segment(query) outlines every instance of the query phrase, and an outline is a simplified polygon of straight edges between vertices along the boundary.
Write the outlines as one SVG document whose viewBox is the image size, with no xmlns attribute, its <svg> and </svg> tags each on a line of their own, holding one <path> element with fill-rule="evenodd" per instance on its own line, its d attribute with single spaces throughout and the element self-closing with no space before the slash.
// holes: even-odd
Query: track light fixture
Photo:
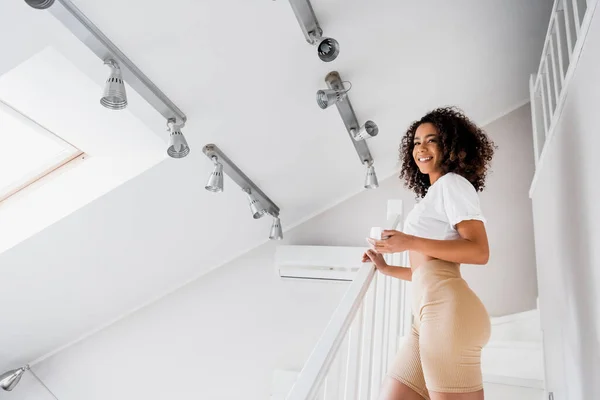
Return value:
<svg viewBox="0 0 600 400">
<path fill-rule="evenodd" d="M 223 170 L 223 165 L 219 162 L 217 157 L 213 155 L 212 159 L 215 165 L 215 167 L 205 187 L 206 190 L 216 193 L 224 191 Z"/>
<path fill-rule="evenodd" d="M 46 9 L 101 60 L 111 67 L 111 74 L 106 83 L 101 103 L 105 107 L 116 110 L 126 108 L 127 102 L 124 81 L 143 98 L 168 121 L 173 121 L 177 129 L 171 131 L 171 140 L 169 144 L 169 155 L 176 158 L 181 158 L 189 153 L 189 148 L 180 131 L 185 125 L 187 119 L 184 113 L 118 48 L 74 5 L 72 0 L 25 0 L 28 5 L 36 9 Z"/>
<path fill-rule="evenodd" d="M 274 240 L 282 238 L 281 224 L 279 220 L 280 209 L 272 200 L 267 197 L 265 193 L 240 170 L 215 144 L 204 145 L 203 152 L 214 163 L 220 165 L 221 178 L 212 178 L 219 167 L 217 166 L 213 172 L 206 187 L 207 190 L 212 191 L 209 186 L 219 187 L 218 179 L 221 180 L 220 186 L 222 191 L 223 183 L 223 172 L 239 186 L 247 196 L 252 215 L 254 219 L 258 219 L 267 214 L 271 215 L 275 219 L 271 228 L 269 237 Z"/>
<path fill-rule="evenodd" d="M 249 203 L 250 208 L 254 219 L 258 219 L 264 216 L 267 212 L 267 211 L 257 198 L 253 194 L 250 188 L 244 188 L 243 190 L 247 195 Z"/>
<path fill-rule="evenodd" d="M 172 119 L 167 121 L 168 130 L 170 134 L 169 142 L 167 152 L 168 155 L 173 158 L 182 158 L 186 156 L 190 153 L 190 149 L 184 136 L 180 129 L 176 124 L 175 120 Z"/>
<path fill-rule="evenodd" d="M 317 53 L 320 59 L 325 62 L 330 62 L 336 59 L 339 54 L 340 47 L 338 41 L 332 38 L 322 36 L 323 32 L 317 19 L 311 4 L 309 0 L 290 0 L 290 4 L 302 29 L 303 32 L 308 43 L 317 47 Z"/>
<path fill-rule="evenodd" d="M 360 126 L 347 93 L 348 90 L 344 89 L 343 82 L 337 71 L 332 71 L 326 75 L 325 80 L 329 90 L 334 91 L 338 93 L 345 92 L 338 100 L 333 102 L 336 106 L 361 162 L 369 167 L 365 187 L 372 188 L 378 187 L 377 180 L 373 165 L 373 159 L 368 146 L 366 140 L 377 135 L 379 131 L 377 125 L 372 121 L 367 121 L 364 125 Z M 323 97 L 323 104 L 325 104 L 325 97 Z M 319 94 L 317 98 L 319 102 Z M 327 102 L 327 106 L 331 105 Z"/>
<path fill-rule="evenodd" d="M 274 216 L 273 219 L 273 223 L 270 232 L 269 239 L 274 240 L 282 240 L 283 238 L 283 234 L 281 226 L 280 218 L 278 216 Z"/>
<path fill-rule="evenodd" d="M 364 187 L 367 189 L 375 189 L 379 187 L 377 176 L 374 167 L 372 163 L 368 164 L 367 165 L 367 170 Z"/>
<path fill-rule="evenodd" d="M 375 137 L 378 133 L 378 126 L 372 121 L 368 120 L 358 131 L 355 129 L 351 129 L 350 132 L 353 136 L 354 140 L 358 141 L 362 140 L 366 140 Z"/>
<path fill-rule="evenodd" d="M 105 84 L 104 92 L 100 102 L 106 108 L 113 110 L 121 110 L 126 108 L 127 104 L 127 99 L 125 87 L 120 67 L 116 61 L 112 59 L 108 59 L 103 63 L 111 68 L 111 72 Z"/>
<path fill-rule="evenodd" d="M 42 9 L 40 10 L 46 9 L 53 5 L 53 4 L 55 0 L 25 0 L 26 3 L 30 6 L 35 9 Z"/>
<path fill-rule="evenodd" d="M 25 372 L 29 371 L 42 386 L 51 394 L 54 399 L 58 400 L 54 394 L 40 379 L 35 373 L 31 370 L 29 365 L 24 365 L 26 366 L 20 368 L 8 371 L 0 375 L 0 388 L 6 391 L 11 391 L 17 386 Z"/>
<path fill-rule="evenodd" d="M 350 84 L 350 88 L 341 90 L 331 89 L 322 89 L 317 91 L 316 96 L 317 103 L 321 109 L 325 109 L 332 105 L 336 104 L 344 99 L 351 88 L 351 82 L 347 82 Z"/>
</svg>

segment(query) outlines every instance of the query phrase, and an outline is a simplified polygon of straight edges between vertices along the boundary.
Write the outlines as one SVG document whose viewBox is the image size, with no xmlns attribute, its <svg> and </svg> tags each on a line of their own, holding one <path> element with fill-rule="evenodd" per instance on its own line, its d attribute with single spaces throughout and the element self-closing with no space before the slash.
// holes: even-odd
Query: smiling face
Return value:
<svg viewBox="0 0 600 400">
<path fill-rule="evenodd" d="M 439 133 L 433 124 L 429 123 L 423 123 L 416 129 L 414 139 L 413 157 L 417 166 L 422 174 L 426 174 L 430 176 L 431 184 L 441 175 L 441 168 L 440 168 L 442 156 Z"/>
</svg>

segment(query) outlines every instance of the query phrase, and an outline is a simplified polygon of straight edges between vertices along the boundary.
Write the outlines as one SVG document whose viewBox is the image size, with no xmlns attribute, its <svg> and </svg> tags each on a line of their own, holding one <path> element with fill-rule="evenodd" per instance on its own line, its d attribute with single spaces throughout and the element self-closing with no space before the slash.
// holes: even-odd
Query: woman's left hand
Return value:
<svg viewBox="0 0 600 400">
<path fill-rule="evenodd" d="M 367 240 L 373 247 L 377 252 L 384 253 L 397 253 L 405 251 L 410 249 L 410 244 L 413 236 L 405 234 L 401 232 L 394 230 L 384 230 L 382 233 L 383 240 L 367 239 Z"/>
</svg>

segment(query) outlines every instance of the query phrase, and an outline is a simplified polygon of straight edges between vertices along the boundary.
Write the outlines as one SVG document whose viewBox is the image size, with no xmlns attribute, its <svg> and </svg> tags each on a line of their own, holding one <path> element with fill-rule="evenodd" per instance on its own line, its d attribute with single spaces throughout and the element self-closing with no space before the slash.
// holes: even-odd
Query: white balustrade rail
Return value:
<svg viewBox="0 0 600 400">
<path fill-rule="evenodd" d="M 374 400 L 378 397 L 381 384 L 388 366 L 392 362 L 398 348 L 399 337 L 409 331 L 412 322 L 406 282 L 378 273 L 371 263 L 365 263 L 358 273 L 348 289 L 288 395 L 285 400 Z M 402 201 L 390 201 L 388 219 L 395 222 L 391 225 L 395 228 L 402 222 Z M 386 255 L 386 261 L 392 265 L 406 265 L 406 255 L 400 254 Z"/>
<path fill-rule="evenodd" d="M 593 14 L 597 4 L 598 0 L 555 0 L 547 32 L 537 73 L 531 75 L 529 85 L 532 117 L 534 152 L 536 171 L 541 167 L 544 157 L 544 149 L 554 133 L 556 123 L 564 105 L 568 85 L 575 71 Z M 530 190 L 531 195 L 535 186 L 536 178 L 535 176 Z"/>
</svg>

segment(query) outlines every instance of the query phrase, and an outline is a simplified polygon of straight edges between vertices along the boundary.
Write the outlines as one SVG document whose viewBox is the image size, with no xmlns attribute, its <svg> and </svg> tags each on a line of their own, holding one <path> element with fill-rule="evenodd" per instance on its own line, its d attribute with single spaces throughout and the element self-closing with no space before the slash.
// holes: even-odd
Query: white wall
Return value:
<svg viewBox="0 0 600 400">
<path fill-rule="evenodd" d="M 547 369 L 548 390 L 554 391 L 556 400 L 600 399 L 600 295 L 600 221 L 598 164 L 600 144 L 598 109 L 600 102 L 600 17 L 596 10 L 574 77 L 570 84 L 564 109 L 561 115 L 554 138 L 548 144 L 546 159 L 539 173 L 538 181 L 532 196 L 534 216 L 540 295 L 540 309 L 544 334 Z"/>
<path fill-rule="evenodd" d="M 300 370 L 347 286 L 343 284 L 280 281 L 275 275 L 272 260 L 276 243 L 271 242 L 216 270 L 165 298 L 33 367 L 61 400 L 127 400 L 140 398 L 151 400 L 168 398 L 187 399 L 268 399 L 273 369 Z M 489 189 L 481 195 L 483 208 L 488 217 L 492 255 L 489 266 L 465 266 L 464 275 L 481 297 L 493 316 L 525 310 L 535 307 L 536 291 L 530 204 L 527 198 L 527 185 L 531 178 L 532 158 L 529 107 L 525 106 L 488 126 L 488 131 L 500 147 L 489 182 Z M 397 177 L 383 181 L 379 190 L 363 192 L 287 233 L 284 243 L 295 244 L 362 246 L 371 226 L 385 226 L 387 199 L 402 198 L 410 208 L 414 202 L 414 195 L 404 190 Z M 31 400 L 40 398 L 26 393 L 33 385 L 25 384 L 9 394 L 0 393 L 1 400 Z"/>
<path fill-rule="evenodd" d="M 61 400 L 78 399 L 94 400 L 169 399 L 268 399 L 272 371 L 278 367 L 300 370 L 348 284 L 331 283 L 283 282 L 276 278 L 272 264 L 274 244 L 270 243 L 211 273 L 171 295 L 49 359 L 34 368 Z M 30 380 L 27 385 L 20 386 L 9 394 L 0 393 L 1 400 L 41 400 L 39 387 L 30 397 L 28 391 L 35 383 Z"/>
</svg>

